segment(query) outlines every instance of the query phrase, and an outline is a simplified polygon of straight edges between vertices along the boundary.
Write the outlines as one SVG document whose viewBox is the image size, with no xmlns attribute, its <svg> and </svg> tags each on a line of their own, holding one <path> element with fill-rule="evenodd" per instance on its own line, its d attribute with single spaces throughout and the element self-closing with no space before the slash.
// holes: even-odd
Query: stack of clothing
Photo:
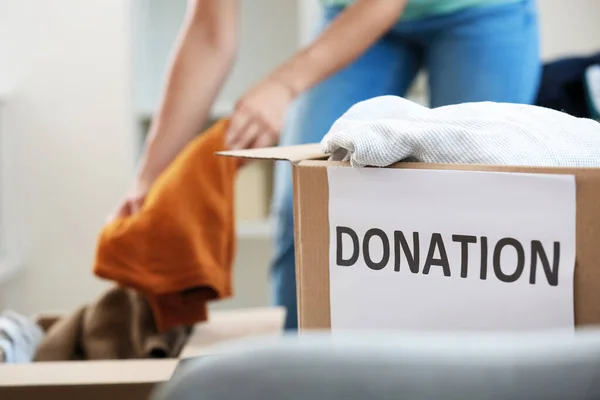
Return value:
<svg viewBox="0 0 600 400">
<path fill-rule="evenodd" d="M 587 98 L 588 107 L 590 111 L 590 117 L 600 121 L 600 63 L 588 67 L 585 72 L 585 79 Z"/>
<path fill-rule="evenodd" d="M 564 112 L 576 117 L 600 119 L 600 95 L 598 87 L 600 81 L 596 72 L 600 66 L 600 52 L 584 56 L 563 58 L 544 63 L 540 85 L 536 101 L 536 105 Z"/>
<path fill-rule="evenodd" d="M 563 167 L 600 167 L 600 123 L 591 119 L 573 117 L 569 114 L 538 106 L 490 102 L 466 103 L 430 109 L 400 97 L 382 96 L 357 103 L 335 122 L 322 141 L 323 152 L 330 154 L 333 160 L 349 161 L 353 167 L 373 166 L 385 167 L 400 161 L 411 161 L 431 163 L 443 163 Z"/>
</svg>

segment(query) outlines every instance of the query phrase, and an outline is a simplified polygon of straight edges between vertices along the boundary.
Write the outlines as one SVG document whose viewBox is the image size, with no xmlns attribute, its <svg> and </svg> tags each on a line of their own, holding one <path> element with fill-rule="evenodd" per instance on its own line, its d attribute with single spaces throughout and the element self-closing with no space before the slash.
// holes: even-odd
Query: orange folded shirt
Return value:
<svg viewBox="0 0 600 400">
<path fill-rule="evenodd" d="M 234 186 L 239 160 L 217 156 L 213 153 L 225 149 L 225 134 L 228 124 L 225 119 L 217 123 L 190 143 L 154 183 L 140 211 L 132 216 L 115 220 L 104 228 L 100 235 L 97 248 L 94 272 L 98 277 L 115 281 L 121 285 L 135 289 L 143 293 L 151 305 L 158 329 L 164 331 L 178 326 L 189 325 L 206 320 L 208 300 L 230 297 L 232 293 L 232 267 L 235 250 L 234 201 Z"/>
</svg>

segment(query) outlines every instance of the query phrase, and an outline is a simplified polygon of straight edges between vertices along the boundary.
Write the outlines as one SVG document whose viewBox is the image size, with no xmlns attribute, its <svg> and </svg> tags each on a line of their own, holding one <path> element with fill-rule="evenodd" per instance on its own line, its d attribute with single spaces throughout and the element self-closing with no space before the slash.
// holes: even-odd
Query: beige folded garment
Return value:
<svg viewBox="0 0 600 400">
<path fill-rule="evenodd" d="M 38 348 L 34 361 L 100 360 L 105 359 L 129 359 L 177 357 L 191 332 L 190 327 L 179 327 L 162 333 L 158 332 L 149 304 L 141 294 L 133 290 L 115 287 L 100 297 L 97 302 L 80 308 L 71 315 L 56 322 L 49 329 L 45 338 Z"/>
</svg>

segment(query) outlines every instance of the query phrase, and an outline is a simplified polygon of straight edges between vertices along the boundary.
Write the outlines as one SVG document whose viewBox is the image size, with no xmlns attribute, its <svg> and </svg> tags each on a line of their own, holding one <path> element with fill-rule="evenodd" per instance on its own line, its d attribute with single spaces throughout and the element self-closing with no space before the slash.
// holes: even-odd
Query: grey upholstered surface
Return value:
<svg viewBox="0 0 600 400">
<path fill-rule="evenodd" d="M 154 394 L 153 400 L 227 400 L 231 399 L 260 400 L 282 399 L 286 400 L 423 399 L 515 399 L 600 399 L 600 330 L 587 330 L 575 334 L 552 332 L 514 335 L 416 334 L 313 334 L 242 342 L 226 347 L 223 354 L 191 361 Z"/>
</svg>

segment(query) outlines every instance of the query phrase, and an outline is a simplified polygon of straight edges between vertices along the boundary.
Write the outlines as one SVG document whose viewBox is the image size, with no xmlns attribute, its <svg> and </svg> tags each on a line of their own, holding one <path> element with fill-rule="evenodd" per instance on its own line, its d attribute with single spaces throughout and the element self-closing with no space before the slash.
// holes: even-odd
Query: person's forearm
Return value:
<svg viewBox="0 0 600 400">
<path fill-rule="evenodd" d="M 178 154 L 197 134 L 206 121 L 213 103 L 232 65 L 235 54 L 235 41 L 230 38 L 215 37 L 214 33 L 199 24 L 186 29 L 183 34 L 170 69 L 159 109 L 152 123 L 137 178 L 149 186 Z"/>
<path fill-rule="evenodd" d="M 270 78 L 276 79 L 285 85 L 296 94 L 303 92 L 329 76 L 345 67 L 357 58 L 392 27 L 398 20 L 408 0 L 358 0 L 339 15 L 321 35 L 309 46 L 302 50 L 271 74 Z"/>
</svg>

